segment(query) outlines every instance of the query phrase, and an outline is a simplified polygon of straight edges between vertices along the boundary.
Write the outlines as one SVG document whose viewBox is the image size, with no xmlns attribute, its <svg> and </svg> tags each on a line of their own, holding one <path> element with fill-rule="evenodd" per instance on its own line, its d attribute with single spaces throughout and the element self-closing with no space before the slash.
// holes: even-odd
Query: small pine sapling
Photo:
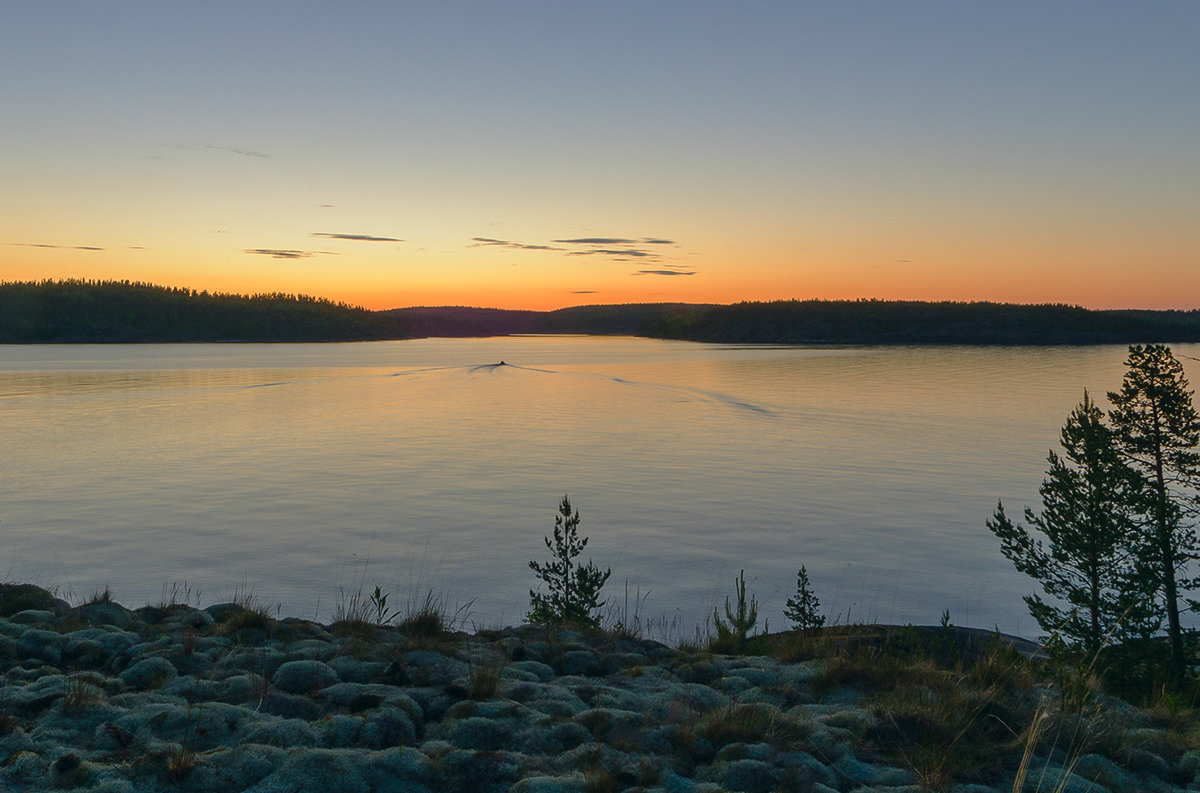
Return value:
<svg viewBox="0 0 1200 793">
<path fill-rule="evenodd" d="M 751 594 L 748 601 L 743 569 L 735 581 L 736 606 L 731 605 L 730 600 L 726 597 L 724 608 L 726 620 L 722 619 L 715 608 L 713 613 L 714 625 L 717 635 L 712 648 L 719 651 L 742 652 L 748 644 L 750 632 L 755 626 L 757 622 L 758 604 L 755 596 Z"/>
<path fill-rule="evenodd" d="M 555 626 L 568 625 L 593 629 L 599 626 L 599 618 L 596 613 L 604 604 L 599 593 L 611 574 L 611 569 L 602 571 L 589 560 L 587 564 L 578 564 L 574 561 L 582 552 L 589 540 L 578 535 L 580 513 L 572 508 L 568 496 L 563 495 L 552 536 L 543 539 L 553 558 L 545 563 L 530 561 L 529 566 L 546 587 L 546 593 L 530 589 L 531 609 L 527 616 L 531 623 Z"/>
<path fill-rule="evenodd" d="M 786 601 L 786 605 L 783 614 L 793 623 L 793 627 L 805 635 L 823 626 L 826 620 L 825 616 L 819 613 L 820 601 L 812 590 L 805 566 L 802 565 L 798 572 L 796 593 Z"/>
</svg>

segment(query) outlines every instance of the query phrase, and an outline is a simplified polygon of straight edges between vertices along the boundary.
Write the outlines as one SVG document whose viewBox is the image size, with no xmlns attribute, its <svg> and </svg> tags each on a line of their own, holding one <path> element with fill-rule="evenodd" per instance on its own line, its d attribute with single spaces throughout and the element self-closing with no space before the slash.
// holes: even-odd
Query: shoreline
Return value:
<svg viewBox="0 0 1200 793">
<path fill-rule="evenodd" d="M 275 619 L 244 604 L 146 606 L 132 610 L 103 599 L 75 607 L 32 585 L 0 584 L 0 788 L 18 793 L 51 787 L 125 793 L 171 789 L 201 792 L 314 790 L 362 793 L 455 791 L 685 793 L 800 791 L 913 793 L 930 788 L 966 793 L 1007 793 L 1026 763 L 1050 789 L 1170 791 L 1200 780 L 1200 757 L 1190 728 L 1099 694 L 1087 704 L 1086 744 L 1065 741 L 1084 711 L 1063 707 L 1024 655 L 1000 642 L 962 652 L 989 634 L 984 631 L 944 628 L 867 626 L 856 645 L 772 634 L 768 655 L 718 655 L 701 648 L 673 648 L 617 630 L 589 634 L 527 626 L 453 634 L 435 620 L 382 628 L 362 619 L 324 625 L 297 618 Z"/>
</svg>

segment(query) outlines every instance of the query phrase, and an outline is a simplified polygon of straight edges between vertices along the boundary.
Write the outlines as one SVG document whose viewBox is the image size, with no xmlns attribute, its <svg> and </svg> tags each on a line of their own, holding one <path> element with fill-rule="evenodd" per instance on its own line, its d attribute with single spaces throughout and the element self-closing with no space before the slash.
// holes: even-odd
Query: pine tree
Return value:
<svg viewBox="0 0 1200 793">
<path fill-rule="evenodd" d="M 717 652 L 738 653 L 743 652 L 747 646 L 750 638 L 750 631 L 754 629 L 757 623 L 758 607 L 756 596 L 751 594 L 748 601 L 744 570 L 741 570 L 735 582 L 736 605 L 731 605 L 729 598 L 725 599 L 724 609 L 728 623 L 722 619 L 714 607 L 713 620 L 717 635 L 709 648 Z"/>
<path fill-rule="evenodd" d="M 531 609 L 527 617 L 531 623 L 550 625 L 570 625 L 594 629 L 599 625 L 596 613 L 604 603 L 599 597 L 600 591 L 611 574 L 611 569 L 602 571 L 589 560 L 587 564 L 576 564 L 574 560 L 581 554 L 588 541 L 587 537 L 579 537 L 578 528 L 580 517 L 578 510 L 573 510 L 568 496 L 563 495 L 552 536 L 543 539 L 554 558 L 544 563 L 530 561 L 529 566 L 546 586 L 546 594 L 530 589 Z"/>
<path fill-rule="evenodd" d="M 1049 468 L 1040 489 L 1043 511 L 1024 510 L 1027 523 L 1045 538 L 1045 543 L 1008 518 L 1001 503 L 987 526 L 1000 539 L 1002 552 L 1022 572 L 1039 581 L 1045 594 L 1065 605 L 1057 606 L 1035 594 L 1024 597 L 1031 614 L 1043 630 L 1059 638 L 1067 647 L 1093 659 L 1108 640 L 1148 635 L 1156 629 L 1151 591 L 1137 564 L 1141 558 L 1137 508 L 1141 486 L 1140 475 L 1126 464 L 1116 449 L 1112 430 L 1104 423 L 1104 415 L 1085 392 L 1083 400 L 1071 413 L 1060 434 L 1063 456 L 1049 452 Z"/>
<path fill-rule="evenodd" d="M 797 576 L 797 589 L 795 595 L 787 600 L 783 614 L 792 622 L 794 627 L 805 634 L 823 626 L 826 620 L 819 612 L 820 605 L 818 597 L 812 591 L 806 568 L 802 565 Z"/>
<path fill-rule="evenodd" d="M 1200 486 L 1200 423 L 1182 367 L 1166 345 L 1131 346 L 1121 390 L 1107 395 L 1114 407 L 1110 414 L 1119 451 L 1131 465 L 1141 473 L 1144 481 L 1146 549 L 1143 559 L 1165 603 L 1173 682 L 1181 683 L 1186 665 L 1180 614 L 1181 592 L 1197 584 L 1188 574 L 1188 564 L 1197 557 L 1196 519 Z"/>
</svg>

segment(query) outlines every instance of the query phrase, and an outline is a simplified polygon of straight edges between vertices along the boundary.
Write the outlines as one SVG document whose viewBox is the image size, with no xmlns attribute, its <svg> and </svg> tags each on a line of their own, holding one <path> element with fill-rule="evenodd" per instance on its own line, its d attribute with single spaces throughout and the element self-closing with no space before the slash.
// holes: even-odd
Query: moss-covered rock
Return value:
<svg viewBox="0 0 1200 793">
<path fill-rule="evenodd" d="M 69 604 L 46 590 L 30 584 L 0 584 L 0 617 L 10 618 L 24 611 L 38 611 L 47 612 L 55 616 L 67 613 L 70 609 Z"/>
</svg>

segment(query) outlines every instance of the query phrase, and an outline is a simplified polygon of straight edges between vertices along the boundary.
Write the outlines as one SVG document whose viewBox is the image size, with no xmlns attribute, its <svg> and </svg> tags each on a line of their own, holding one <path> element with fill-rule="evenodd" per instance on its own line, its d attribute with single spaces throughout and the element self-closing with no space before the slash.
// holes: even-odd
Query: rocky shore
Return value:
<svg viewBox="0 0 1200 793">
<path fill-rule="evenodd" d="M 0 790 L 348 792 L 501 791 L 806 792 L 951 790 L 961 793 L 1009 792 L 1023 775 L 1025 791 L 1170 791 L 1200 788 L 1200 753 L 1181 715 L 1145 712 L 1100 695 L 1075 709 L 1055 704 L 1055 692 L 996 665 L 947 672 L 928 660 L 907 661 L 903 677 L 880 675 L 901 668 L 883 656 L 858 666 L 846 655 L 804 658 L 805 653 L 734 656 L 679 650 L 626 634 L 553 632 L 527 626 L 467 635 L 411 625 L 408 631 L 351 621 L 326 626 L 299 619 L 276 620 L 246 604 L 148 606 L 132 610 L 106 600 L 75 607 L 29 585 L 1 585 L 0 598 Z M 966 714 L 964 729 L 938 732 Z"/>
</svg>

